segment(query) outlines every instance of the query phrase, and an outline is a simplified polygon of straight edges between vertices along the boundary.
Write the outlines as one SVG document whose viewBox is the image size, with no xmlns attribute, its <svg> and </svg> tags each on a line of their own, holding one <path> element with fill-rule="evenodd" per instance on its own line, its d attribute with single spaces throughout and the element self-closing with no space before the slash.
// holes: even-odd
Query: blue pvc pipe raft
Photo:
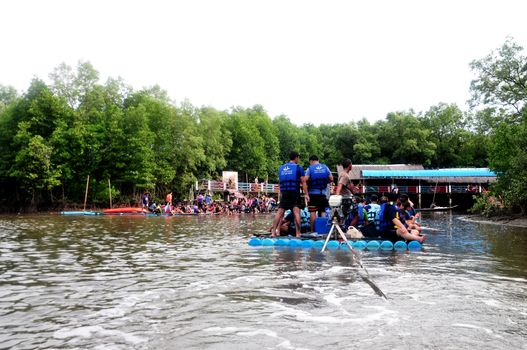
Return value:
<svg viewBox="0 0 527 350">
<path fill-rule="evenodd" d="M 304 248 L 322 249 L 325 240 L 302 240 L 294 238 L 280 237 L 282 238 L 263 238 L 253 237 L 248 240 L 248 245 L 255 247 L 275 247 Z M 383 241 L 373 240 L 368 241 L 360 240 L 355 241 L 349 240 L 349 242 L 353 249 L 375 251 L 381 250 L 386 251 L 394 250 L 398 251 L 415 250 L 423 249 L 421 243 L 414 241 L 407 243 L 403 241 L 392 242 L 387 240 Z M 337 249 L 350 250 L 346 242 L 340 242 L 336 240 L 330 240 L 326 249 L 333 250 Z"/>
</svg>

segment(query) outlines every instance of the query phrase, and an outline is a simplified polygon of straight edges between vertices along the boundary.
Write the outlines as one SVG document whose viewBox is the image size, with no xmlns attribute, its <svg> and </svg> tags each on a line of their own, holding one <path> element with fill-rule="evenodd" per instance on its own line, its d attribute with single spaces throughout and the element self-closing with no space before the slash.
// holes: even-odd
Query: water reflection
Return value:
<svg viewBox="0 0 527 350">
<path fill-rule="evenodd" d="M 0 348 L 28 349 L 43 348 L 66 349 L 130 349 L 277 348 L 338 349 L 353 346 L 360 348 L 481 348 L 522 348 L 524 344 L 527 309 L 525 300 L 527 236 L 525 230 L 465 222 L 447 213 L 425 214 L 424 223 L 431 229 L 424 249 L 420 251 L 360 251 L 360 260 L 375 282 L 388 296 L 388 301 L 380 298 L 364 280 L 365 272 L 347 249 L 321 253 L 316 249 L 254 248 L 247 245 L 247 237 L 268 227 L 271 217 L 265 216 L 151 218 L 133 217 L 99 217 L 23 216 L 0 217 Z"/>
<path fill-rule="evenodd" d="M 500 260 L 503 265 L 497 265 L 498 273 L 514 277 L 520 277 L 527 278 L 527 235 L 523 229 L 515 227 L 509 227 L 497 225 L 485 225 L 479 224 L 476 229 L 484 235 L 488 250 L 494 257 Z"/>
</svg>

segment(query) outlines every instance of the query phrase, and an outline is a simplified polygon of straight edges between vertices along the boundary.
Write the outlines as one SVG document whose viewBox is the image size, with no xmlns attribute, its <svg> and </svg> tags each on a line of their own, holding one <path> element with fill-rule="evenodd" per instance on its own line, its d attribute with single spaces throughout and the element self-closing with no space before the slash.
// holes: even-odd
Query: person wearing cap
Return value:
<svg viewBox="0 0 527 350">
<path fill-rule="evenodd" d="M 324 217 L 326 215 L 325 211 L 329 206 L 327 195 L 327 185 L 334 180 L 330 170 L 325 164 L 319 163 L 319 159 L 316 155 L 312 155 L 309 159 L 310 165 L 306 171 L 305 177 L 307 183 L 309 198 L 308 209 L 310 213 L 310 224 L 311 232 L 314 232 L 314 226 L 317 215 Z"/>
<path fill-rule="evenodd" d="M 293 211 L 296 231 L 296 238 L 301 236 L 300 208 L 302 204 L 300 190 L 301 186 L 305 194 L 306 201 L 309 201 L 309 195 L 307 191 L 307 186 L 304 169 L 298 164 L 300 156 L 298 152 L 292 151 L 290 154 L 290 161 L 279 167 L 278 171 L 280 190 L 280 197 L 279 208 L 273 220 L 273 225 L 271 229 L 271 237 L 275 237 L 280 235 L 279 226 L 285 210 L 291 209 Z"/>
</svg>

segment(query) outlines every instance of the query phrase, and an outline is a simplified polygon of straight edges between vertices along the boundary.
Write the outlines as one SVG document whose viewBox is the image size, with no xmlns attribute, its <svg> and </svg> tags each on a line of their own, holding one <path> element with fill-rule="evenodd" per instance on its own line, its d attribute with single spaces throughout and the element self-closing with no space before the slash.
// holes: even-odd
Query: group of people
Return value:
<svg viewBox="0 0 527 350">
<path fill-rule="evenodd" d="M 328 167 L 324 164 L 320 163 L 318 157 L 313 154 L 309 159 L 310 164 L 306 172 L 299 163 L 300 156 L 298 152 L 292 151 L 290 154 L 290 161 L 282 165 L 278 170 L 280 193 L 280 199 L 277 213 L 275 215 L 271 229 L 271 236 L 273 237 L 281 235 L 281 228 L 283 225 L 285 210 L 291 210 L 294 223 L 295 233 L 296 237 L 300 237 L 302 228 L 300 209 L 307 206 L 310 218 L 310 230 L 314 231 L 314 223 L 317 216 L 326 216 L 326 210 L 329 206 L 327 197 L 329 185 L 333 182 L 333 176 Z M 302 188 L 304 195 L 304 203 L 303 203 L 300 189 Z"/>
<path fill-rule="evenodd" d="M 262 213 L 271 212 L 275 210 L 277 206 L 277 202 L 275 198 L 266 195 L 258 196 L 252 196 L 248 198 L 239 198 L 235 197 L 226 202 L 222 201 L 214 200 L 209 193 L 200 192 L 194 201 L 190 202 L 177 202 L 174 205 L 172 191 L 166 195 L 164 202 L 160 201 L 151 201 L 149 193 L 144 193 L 142 200 L 142 207 L 155 214 L 166 214 L 170 215 L 183 214 L 221 214 L 232 215 L 240 213 Z"/>
<path fill-rule="evenodd" d="M 407 194 L 400 194 L 395 190 L 380 198 L 376 195 L 372 195 L 368 198 L 363 198 L 357 195 L 361 190 L 353 184 L 351 173 L 352 165 L 351 159 L 345 159 L 341 162 L 342 170 L 339 175 L 334 195 L 341 196 L 341 207 L 342 217 L 338 217 L 338 222 L 346 231 L 350 228 L 357 230 L 365 237 L 379 237 L 393 241 L 402 240 L 424 242 L 427 236 L 422 234 L 419 219 Z M 292 151 L 290 155 L 290 161 L 279 167 L 278 172 L 280 187 L 280 198 L 278 210 L 274 217 L 272 226 L 270 230 L 272 237 L 293 233 L 290 227 L 294 227 L 294 236 L 300 237 L 303 229 L 313 232 L 316 218 L 327 216 L 329 212 L 329 206 L 328 197 L 332 194 L 330 189 L 334 179 L 328 167 L 320 162 L 317 156 L 313 155 L 309 158 L 309 167 L 304 171 L 303 167 L 299 164 L 300 156 L 298 152 Z M 301 223 L 309 211 L 309 225 Z"/>
<path fill-rule="evenodd" d="M 366 199 L 356 196 L 352 201 L 352 205 L 348 211 L 350 216 L 344 216 L 348 218 L 349 227 L 359 230 L 363 237 L 371 238 L 375 238 L 379 237 L 394 242 L 400 240 L 410 241 L 415 240 L 423 243 L 426 239 L 426 235 L 422 234 L 422 228 L 420 224 L 420 214 L 416 212 L 410 199 L 406 193 L 399 194 L 391 192 L 380 198 L 375 194 Z M 346 213 L 346 207 L 342 210 Z"/>
</svg>

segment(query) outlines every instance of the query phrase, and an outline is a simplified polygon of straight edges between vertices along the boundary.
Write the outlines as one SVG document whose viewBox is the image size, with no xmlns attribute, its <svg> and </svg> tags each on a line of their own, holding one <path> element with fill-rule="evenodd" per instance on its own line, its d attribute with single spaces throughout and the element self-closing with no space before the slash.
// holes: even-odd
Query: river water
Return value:
<svg viewBox="0 0 527 350">
<path fill-rule="evenodd" d="M 0 349 L 388 349 L 527 349 L 527 229 L 467 222 L 449 213 L 433 213 L 424 216 L 423 225 L 430 228 L 428 239 L 422 251 L 360 251 L 362 263 L 374 282 L 387 295 L 388 300 L 379 297 L 364 279 L 366 273 L 348 251 L 335 250 L 321 253 L 312 249 L 253 248 L 247 244 L 248 237 L 269 227 L 271 216 L 250 214 L 231 217 L 72 217 L 52 215 L 0 217 Z"/>
</svg>

